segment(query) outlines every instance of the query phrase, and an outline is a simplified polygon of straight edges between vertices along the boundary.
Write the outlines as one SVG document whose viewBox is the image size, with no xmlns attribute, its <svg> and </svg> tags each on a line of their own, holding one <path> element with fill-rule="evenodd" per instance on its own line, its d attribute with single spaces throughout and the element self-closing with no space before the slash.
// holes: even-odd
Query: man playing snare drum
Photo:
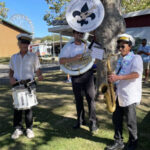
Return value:
<svg viewBox="0 0 150 150">
<path fill-rule="evenodd" d="M 13 88 L 22 86 L 25 88 L 27 88 L 31 93 L 31 88 L 29 85 L 30 82 L 32 86 L 34 84 L 35 84 L 34 78 L 34 74 L 35 72 L 39 80 L 43 80 L 43 77 L 39 68 L 40 68 L 40 65 L 38 57 L 34 53 L 28 52 L 28 47 L 32 39 L 32 38 L 30 35 L 21 33 L 22 34 L 17 35 L 18 43 L 18 44 L 20 51 L 19 53 L 15 54 L 11 57 L 9 65 L 10 67 L 9 77 L 10 79 L 10 83 L 13 87 Z M 20 137 L 19 136 L 23 134 L 22 118 L 22 114 L 24 110 L 25 116 L 26 130 L 26 134 L 28 138 L 33 138 L 34 136 L 32 129 L 33 122 L 32 109 L 30 108 L 23 110 L 22 108 L 21 110 L 14 107 L 14 116 L 13 123 L 15 130 L 11 137 L 12 139 L 16 139 Z"/>
</svg>

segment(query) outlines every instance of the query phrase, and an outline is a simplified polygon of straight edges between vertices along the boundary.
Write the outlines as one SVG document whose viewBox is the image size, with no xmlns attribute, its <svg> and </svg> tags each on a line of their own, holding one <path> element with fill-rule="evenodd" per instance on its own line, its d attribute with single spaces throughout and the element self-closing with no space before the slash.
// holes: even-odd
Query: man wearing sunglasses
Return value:
<svg viewBox="0 0 150 150">
<path fill-rule="evenodd" d="M 28 51 L 28 47 L 32 39 L 32 36 L 27 34 L 22 33 L 18 35 L 17 36 L 18 42 L 18 46 L 20 51 L 12 56 L 9 63 L 10 69 L 9 73 L 10 83 L 13 87 L 20 86 L 21 84 L 25 86 L 26 85 L 31 81 L 34 81 L 34 74 L 35 72 L 39 80 L 43 80 L 43 78 L 42 74 L 40 70 L 40 65 L 38 57 L 35 54 Z M 22 117 L 23 110 L 19 110 L 15 108 L 14 109 L 14 116 L 13 123 L 15 130 L 11 137 L 12 139 L 16 139 L 20 137 L 19 136 L 23 134 Z M 26 132 L 28 138 L 33 138 L 34 136 L 34 134 L 32 130 L 33 118 L 32 113 L 32 109 L 27 109 L 23 111 L 26 113 L 25 114 Z M 34 82 L 33 82 L 34 84 L 36 83 Z"/>
<path fill-rule="evenodd" d="M 117 45 L 118 43 L 117 48 L 121 53 L 121 57 L 118 59 L 116 69 L 116 74 L 112 74 L 108 76 L 109 83 L 110 82 L 115 82 L 117 88 L 116 93 L 117 98 L 116 99 L 116 109 L 112 117 L 114 128 L 115 133 L 114 134 L 114 144 L 111 146 L 107 147 L 107 150 L 120 150 L 124 148 L 123 138 L 122 134 L 123 128 L 123 117 L 126 117 L 126 121 L 129 133 L 129 139 L 126 148 L 126 150 L 135 150 L 137 146 L 138 139 L 137 132 L 136 109 L 136 105 L 140 103 L 141 99 L 142 87 L 142 82 L 143 64 L 141 56 L 137 55 L 130 51 L 135 42 L 132 36 L 127 34 L 123 34 L 118 36 Z"/>
<path fill-rule="evenodd" d="M 71 77 L 72 83 L 73 92 L 75 97 L 76 105 L 77 117 L 77 121 L 75 125 L 74 124 L 73 129 L 79 129 L 81 125 L 85 125 L 85 114 L 84 109 L 83 96 L 82 91 L 84 91 L 88 103 L 89 113 L 89 117 L 90 125 L 89 127 L 91 132 L 93 132 L 97 131 L 98 127 L 97 126 L 97 121 L 95 109 L 95 99 L 94 101 L 95 95 L 95 90 L 94 81 L 93 70 L 91 69 L 86 72 L 80 75 L 73 76 Z M 82 43 L 83 33 L 73 30 L 74 41 L 69 43 L 66 44 L 65 47 L 61 52 L 59 57 L 61 59 L 59 60 L 60 64 L 70 63 L 81 59 L 85 49 L 85 44 L 83 41 Z"/>
</svg>

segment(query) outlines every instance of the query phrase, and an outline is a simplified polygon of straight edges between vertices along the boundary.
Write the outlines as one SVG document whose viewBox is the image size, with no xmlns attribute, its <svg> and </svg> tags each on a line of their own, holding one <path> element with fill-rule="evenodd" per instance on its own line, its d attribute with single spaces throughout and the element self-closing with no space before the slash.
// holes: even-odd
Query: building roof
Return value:
<svg viewBox="0 0 150 150">
<path fill-rule="evenodd" d="M 124 18 L 134 17 L 139 16 L 146 15 L 150 14 L 150 9 L 145 9 L 147 10 L 141 10 L 133 12 L 128 13 L 123 15 Z"/>
<path fill-rule="evenodd" d="M 46 45 L 51 45 L 55 44 L 56 45 L 60 45 L 60 41 L 47 41 L 49 42 L 37 43 L 32 43 L 29 45 L 33 46 Z M 68 42 L 68 41 L 63 40 L 62 43 L 64 44 Z"/>
<path fill-rule="evenodd" d="M 49 32 L 58 33 L 59 33 L 66 36 L 72 36 L 72 28 L 68 25 L 57 25 L 59 26 L 55 26 L 53 27 L 48 29 Z"/>
<path fill-rule="evenodd" d="M 14 24 L 4 19 L 0 18 L 0 23 L 8 25 L 16 29 L 17 30 L 22 31 L 20 32 L 26 33 L 31 35 L 32 33 Z"/>
<path fill-rule="evenodd" d="M 137 17 L 139 20 L 139 18 L 146 19 L 144 18 L 148 19 L 147 18 L 149 19 L 150 15 L 150 9 L 145 9 L 147 10 L 142 10 L 128 13 L 123 15 L 123 16 L 125 20 L 127 25 L 126 32 L 134 36 L 134 37 L 147 38 L 148 41 L 150 41 L 150 24 L 149 26 L 148 21 L 145 22 L 145 19 L 144 22 L 142 20 L 141 23 L 145 23 L 147 24 L 146 25 L 142 25 L 138 24 L 140 26 L 134 27 L 133 27 L 129 25 L 128 26 L 130 20 L 130 25 L 132 21 L 134 25 L 135 23 L 134 19 L 135 20 L 137 21 Z M 49 32 L 57 33 L 61 33 L 63 35 L 72 36 L 72 30 L 70 26 L 68 25 L 63 25 L 62 26 L 62 22 L 60 22 L 61 24 L 59 25 L 58 26 L 59 22 L 57 22 L 57 26 L 55 26 L 53 27 L 48 29 Z M 64 24 L 66 23 L 65 21 Z"/>
</svg>

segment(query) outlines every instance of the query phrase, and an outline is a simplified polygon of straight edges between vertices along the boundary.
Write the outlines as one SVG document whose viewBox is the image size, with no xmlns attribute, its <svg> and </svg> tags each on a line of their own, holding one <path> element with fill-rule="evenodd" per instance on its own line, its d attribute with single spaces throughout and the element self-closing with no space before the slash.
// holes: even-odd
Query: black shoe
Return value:
<svg viewBox="0 0 150 150">
<path fill-rule="evenodd" d="M 87 125 L 85 121 L 84 122 L 83 120 L 82 125 Z"/>
<path fill-rule="evenodd" d="M 123 150 L 124 147 L 124 143 L 121 141 L 115 141 L 113 145 L 106 148 L 106 150 Z"/>
<path fill-rule="evenodd" d="M 79 129 L 80 128 L 80 124 L 78 123 L 74 125 L 73 128 L 74 129 Z"/>
<path fill-rule="evenodd" d="M 79 129 L 80 127 L 80 125 L 86 125 L 86 122 L 84 121 L 81 123 L 77 122 L 73 127 L 73 129 Z"/>
<path fill-rule="evenodd" d="M 137 140 L 133 142 L 129 142 L 128 141 L 127 146 L 125 150 L 136 150 L 138 141 Z"/>
<path fill-rule="evenodd" d="M 94 123 L 90 122 L 90 127 L 89 125 L 90 132 L 94 132 L 93 133 L 97 131 L 98 131 L 98 125 L 97 127 L 96 123 Z"/>
</svg>

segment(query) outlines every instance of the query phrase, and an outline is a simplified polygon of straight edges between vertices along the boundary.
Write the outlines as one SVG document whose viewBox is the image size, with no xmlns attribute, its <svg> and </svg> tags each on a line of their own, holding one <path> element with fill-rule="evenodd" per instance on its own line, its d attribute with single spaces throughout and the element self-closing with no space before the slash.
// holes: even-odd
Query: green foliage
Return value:
<svg viewBox="0 0 150 150">
<path fill-rule="evenodd" d="M 48 24 L 49 25 L 53 24 L 52 23 L 55 19 L 58 20 L 65 18 L 65 12 L 67 4 L 70 0 L 45 0 L 49 6 L 49 12 L 48 10 L 47 14 L 45 14 L 43 18 Z"/>
<path fill-rule="evenodd" d="M 68 2 L 72 0 L 45 0 L 49 6 L 49 10 L 46 15 L 42 18 L 49 24 L 47 25 L 51 25 L 54 20 L 61 20 L 59 19 L 63 20 L 65 17 L 65 13 L 66 7 Z M 145 9 L 149 9 L 150 7 L 150 0 L 121 0 L 122 4 L 122 9 L 123 13 L 125 13 L 141 10 Z"/>
<path fill-rule="evenodd" d="M 140 10 L 149 9 L 150 9 L 150 0 L 122 0 L 122 8 L 124 9 L 122 9 L 124 13 L 132 12 Z"/>
<path fill-rule="evenodd" d="M 7 15 L 8 10 L 9 9 L 5 8 L 5 2 L 1 2 L 0 0 L 0 17 L 5 18 L 7 17 Z"/>
<path fill-rule="evenodd" d="M 54 35 L 54 37 L 52 36 L 46 36 L 40 40 L 42 41 L 40 42 L 43 42 L 47 40 L 48 41 L 54 41 L 52 40 L 57 41 L 59 41 L 60 40 L 60 36 L 58 35 Z M 62 37 L 62 40 L 68 41 L 69 39 L 65 37 Z M 53 40 L 53 38 L 54 38 L 54 39 Z"/>
<path fill-rule="evenodd" d="M 10 58 L 11 57 L 0 57 L 0 64 L 9 64 Z"/>
</svg>

